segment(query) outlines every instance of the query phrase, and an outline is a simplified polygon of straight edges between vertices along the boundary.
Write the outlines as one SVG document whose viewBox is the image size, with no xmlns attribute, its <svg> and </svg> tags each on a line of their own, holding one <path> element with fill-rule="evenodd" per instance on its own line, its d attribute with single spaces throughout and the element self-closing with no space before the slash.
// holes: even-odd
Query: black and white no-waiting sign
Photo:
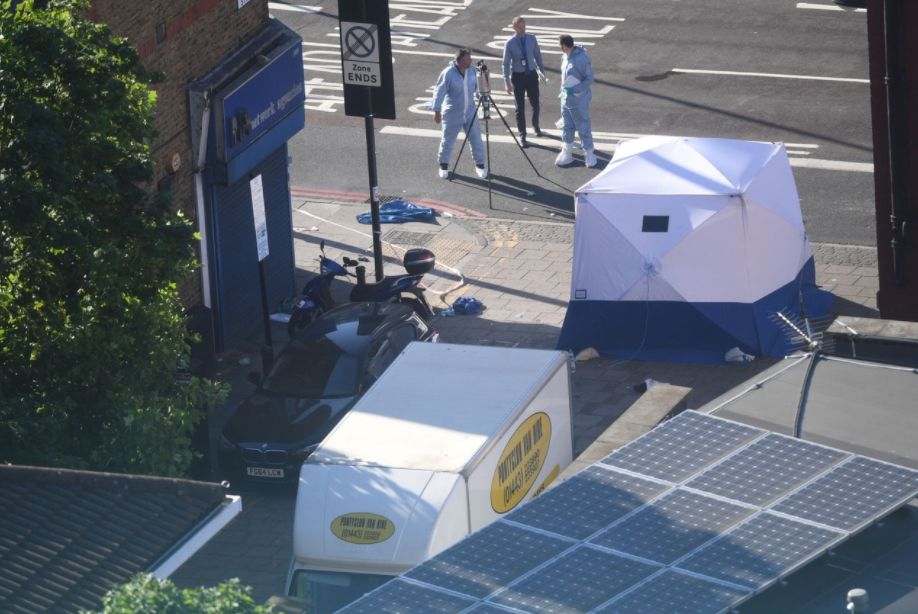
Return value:
<svg viewBox="0 0 918 614">
<path fill-rule="evenodd" d="M 343 76 L 345 84 L 352 85 L 361 85 L 373 87 L 382 87 L 379 54 L 378 29 L 376 24 L 350 22 L 340 22 L 341 36 Z"/>
<path fill-rule="evenodd" d="M 345 111 L 348 116 L 372 116 L 382 119 L 395 119 L 394 86 L 388 0 L 338 0 L 340 43 L 342 63 L 342 79 L 344 87 Z"/>
<path fill-rule="evenodd" d="M 350 116 L 358 115 L 364 117 L 367 142 L 368 176 L 369 182 L 375 276 L 378 282 L 384 277 L 382 259 L 378 180 L 376 169 L 374 118 L 395 119 L 394 85 L 388 4 L 388 0 L 338 0 L 345 113 Z"/>
</svg>

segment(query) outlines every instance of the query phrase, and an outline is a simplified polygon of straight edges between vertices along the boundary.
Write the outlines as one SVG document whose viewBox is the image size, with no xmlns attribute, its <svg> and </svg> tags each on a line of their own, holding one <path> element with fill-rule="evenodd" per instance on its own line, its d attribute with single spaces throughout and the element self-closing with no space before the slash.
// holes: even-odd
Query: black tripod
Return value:
<svg viewBox="0 0 918 614">
<path fill-rule="evenodd" d="M 464 130 L 465 134 L 456 159 L 450 172 L 449 178 L 451 182 L 463 152 L 473 123 L 478 120 L 478 113 L 481 108 L 485 126 L 486 160 L 489 209 L 493 209 L 492 202 L 492 178 L 490 158 L 490 140 L 489 121 L 491 117 L 491 107 L 495 110 L 520 151 L 532 168 L 538 178 L 544 179 L 525 151 L 523 147 L 511 129 L 499 108 L 493 101 L 490 94 L 489 75 L 489 69 L 483 61 L 479 61 L 477 65 L 479 72 L 479 98 L 472 118 Z"/>
</svg>

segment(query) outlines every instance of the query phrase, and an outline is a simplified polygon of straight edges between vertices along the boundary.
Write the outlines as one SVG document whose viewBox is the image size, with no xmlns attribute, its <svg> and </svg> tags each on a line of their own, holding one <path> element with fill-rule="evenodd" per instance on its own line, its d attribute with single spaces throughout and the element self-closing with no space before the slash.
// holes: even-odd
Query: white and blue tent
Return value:
<svg viewBox="0 0 918 614">
<path fill-rule="evenodd" d="M 798 322 L 802 316 L 816 318 L 826 316 L 833 296 L 815 286 L 814 260 L 804 227 L 794 180 L 783 144 L 722 139 L 645 137 L 622 143 L 606 168 L 576 192 L 576 215 L 571 298 L 559 340 L 559 348 L 577 351 L 591 346 L 603 355 L 632 359 L 701 362 L 720 362 L 733 347 L 755 356 L 781 356 L 792 350 L 787 333 L 773 320 L 777 311 Z"/>
</svg>

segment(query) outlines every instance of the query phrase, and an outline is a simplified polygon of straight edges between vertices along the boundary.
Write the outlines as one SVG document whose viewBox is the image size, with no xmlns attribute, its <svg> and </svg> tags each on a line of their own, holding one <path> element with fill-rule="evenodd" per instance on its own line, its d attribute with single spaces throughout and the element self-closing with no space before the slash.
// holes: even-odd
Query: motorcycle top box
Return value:
<svg viewBox="0 0 918 614">
<path fill-rule="evenodd" d="M 403 260 L 403 266 L 410 275 L 417 275 L 427 273 L 433 269 L 436 261 L 434 253 L 428 249 L 420 248 L 414 248 L 406 251 Z"/>
</svg>

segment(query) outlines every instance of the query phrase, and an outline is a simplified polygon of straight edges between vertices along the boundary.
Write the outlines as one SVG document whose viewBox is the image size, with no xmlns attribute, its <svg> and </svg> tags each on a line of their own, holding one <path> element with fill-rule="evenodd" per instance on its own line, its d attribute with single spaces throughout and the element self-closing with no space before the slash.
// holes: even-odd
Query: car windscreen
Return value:
<svg viewBox="0 0 918 614">
<path fill-rule="evenodd" d="M 294 340 L 278 358 L 273 368 L 263 383 L 263 389 L 269 393 L 287 396 L 318 398 L 329 398 L 353 396 L 357 394 L 361 375 L 361 358 L 345 352 L 326 337 L 306 341 Z"/>
</svg>

